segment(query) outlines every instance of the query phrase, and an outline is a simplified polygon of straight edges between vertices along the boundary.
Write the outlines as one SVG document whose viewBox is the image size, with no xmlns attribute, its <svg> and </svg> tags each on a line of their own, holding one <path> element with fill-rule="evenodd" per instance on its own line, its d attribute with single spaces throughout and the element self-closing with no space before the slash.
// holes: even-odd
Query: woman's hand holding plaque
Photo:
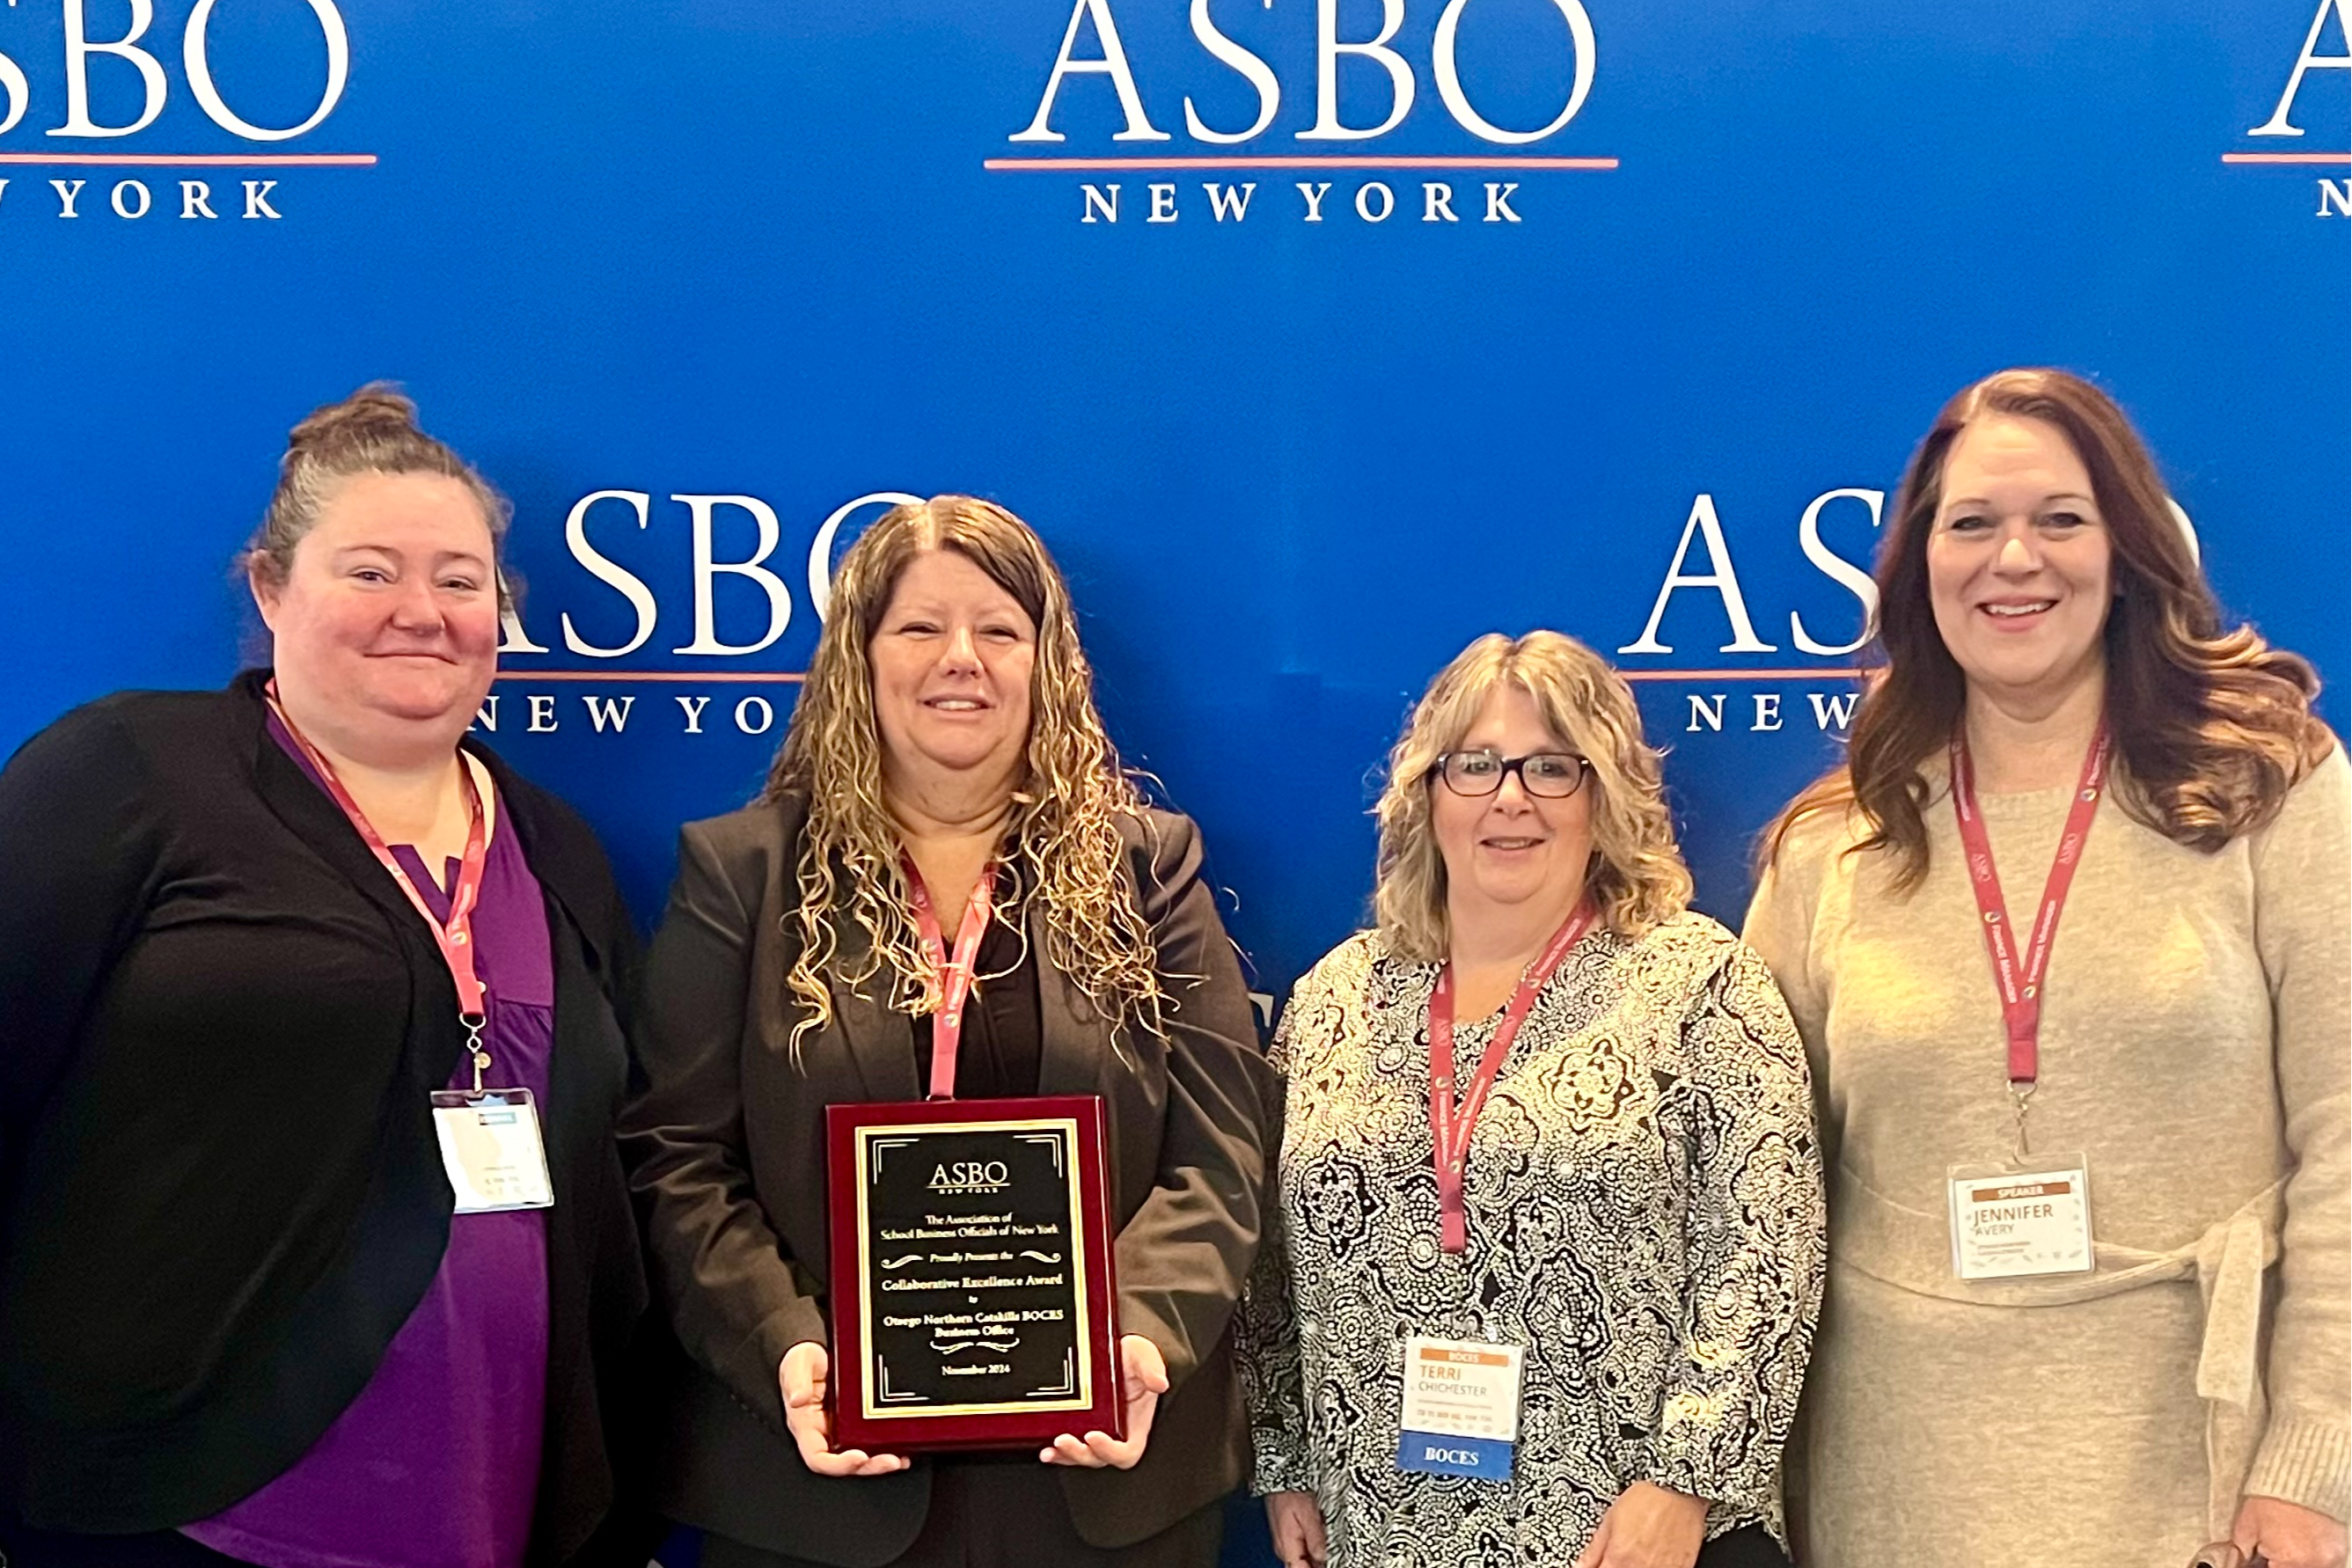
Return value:
<svg viewBox="0 0 2352 1568">
<path fill-rule="evenodd" d="M 779 1373 L 787 1426 L 805 1465 L 814 1473 L 832 1477 L 859 1477 L 889 1474 L 908 1468 L 909 1460 L 899 1455 L 866 1453 L 858 1449 L 836 1450 L 832 1447 L 832 1422 L 826 1407 L 830 1358 L 824 1345 L 806 1341 L 793 1347 L 780 1363 Z"/>
<path fill-rule="evenodd" d="M 1086 1468 L 1131 1468 L 1140 1459 L 1149 1439 L 1158 1399 L 1171 1388 L 1163 1358 L 1154 1344 L 1139 1335 L 1123 1335 L 1118 1342 L 1123 1379 L 1122 1387 L 1128 1437 L 1119 1441 L 1099 1431 L 1088 1432 L 1083 1439 L 1068 1433 L 1059 1436 L 1039 1456 L 1044 1462 Z"/>
</svg>

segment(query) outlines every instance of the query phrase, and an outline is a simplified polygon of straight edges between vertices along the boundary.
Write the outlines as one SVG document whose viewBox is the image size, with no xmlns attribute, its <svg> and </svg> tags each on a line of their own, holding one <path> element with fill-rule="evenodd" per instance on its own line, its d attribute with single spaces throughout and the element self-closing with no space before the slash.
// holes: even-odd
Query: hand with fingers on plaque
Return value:
<svg viewBox="0 0 2352 1568">
<path fill-rule="evenodd" d="M 1081 1436 L 1064 1433 L 1038 1455 L 1042 1462 L 1081 1468 L 1129 1469 L 1140 1460 L 1147 1445 L 1160 1396 L 1171 1389 L 1163 1354 L 1148 1340 L 1139 1335 L 1124 1335 L 1119 1340 L 1127 1436 L 1122 1441 L 1097 1430 Z"/>
<path fill-rule="evenodd" d="M 779 1368 L 787 1426 L 807 1468 L 815 1474 L 831 1477 L 866 1477 L 889 1474 L 907 1468 L 910 1461 L 902 1456 L 833 1447 L 832 1421 L 826 1407 L 830 1365 L 828 1350 L 814 1342 L 803 1342 L 788 1352 Z"/>
</svg>

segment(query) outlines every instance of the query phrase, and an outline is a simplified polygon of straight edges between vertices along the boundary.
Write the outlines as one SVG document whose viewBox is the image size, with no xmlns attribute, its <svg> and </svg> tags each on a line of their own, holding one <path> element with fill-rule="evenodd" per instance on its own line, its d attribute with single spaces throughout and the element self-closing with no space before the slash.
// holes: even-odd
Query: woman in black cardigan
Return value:
<svg viewBox="0 0 2352 1568">
<path fill-rule="evenodd" d="M 14 1565 L 259 1563 L 268 1568 L 483 1568 L 645 1563 L 650 1542 L 627 1450 L 642 1437 L 632 1370 L 646 1281 L 610 1123 L 630 1077 L 625 1020 L 635 941 L 600 846 L 572 811 L 461 739 L 495 672 L 503 502 L 388 389 L 368 388 L 298 426 L 248 570 L 277 661 L 218 693 L 123 693 L 70 713 L 27 743 L 0 774 L 0 1555 Z"/>
</svg>

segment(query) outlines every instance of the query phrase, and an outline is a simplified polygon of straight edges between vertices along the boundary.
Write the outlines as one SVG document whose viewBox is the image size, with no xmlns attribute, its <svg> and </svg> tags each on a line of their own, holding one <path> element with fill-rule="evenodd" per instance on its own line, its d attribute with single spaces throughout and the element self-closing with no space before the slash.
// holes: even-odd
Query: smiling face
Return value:
<svg viewBox="0 0 2352 1568">
<path fill-rule="evenodd" d="M 866 651 L 886 784 L 897 794 L 972 778 L 1001 779 L 1008 792 L 1020 774 L 1030 734 L 1033 672 L 1037 648 L 1037 627 L 1017 600 L 966 556 L 950 550 L 929 549 L 915 555 L 901 571 Z"/>
<path fill-rule="evenodd" d="M 1530 796 L 1514 772 L 1493 795 L 1467 798 L 1436 779 L 1430 783 L 1431 826 L 1445 868 L 1448 917 L 1456 931 L 1501 917 L 1542 915 L 1548 924 L 1563 921 L 1583 890 L 1593 847 L 1591 828 L 1591 783 L 1562 800 Z M 1550 729 L 1527 689 L 1506 679 L 1491 690 L 1473 722 L 1450 751 L 1490 750 L 1505 757 L 1576 751 L 1569 742 Z"/>
<path fill-rule="evenodd" d="M 2047 711 L 2104 669 L 2102 634 L 2113 597 L 2113 551 L 2086 468 L 2062 430 L 2042 419 L 1990 414 L 1968 425 L 1947 455 L 1938 504 L 1926 548 L 1930 605 L 1943 642 L 1968 679 L 1972 692 L 2010 707 Z"/>
<path fill-rule="evenodd" d="M 352 760 L 396 763 L 420 749 L 453 747 L 480 706 L 495 673 L 500 623 L 492 537 L 479 500 L 461 481 L 443 475 L 363 473 L 343 481 L 320 508 L 316 524 L 297 542 L 281 581 L 262 568 L 252 575 L 252 591 L 274 641 L 274 666 L 281 695 L 298 725 L 329 749 Z"/>
</svg>

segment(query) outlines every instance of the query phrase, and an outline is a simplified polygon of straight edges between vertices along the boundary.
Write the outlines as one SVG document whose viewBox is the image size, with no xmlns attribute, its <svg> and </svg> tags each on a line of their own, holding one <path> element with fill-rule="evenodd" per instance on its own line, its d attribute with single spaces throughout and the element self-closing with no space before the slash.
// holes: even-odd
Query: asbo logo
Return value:
<svg viewBox="0 0 2352 1568">
<path fill-rule="evenodd" d="M 46 131 L 50 138 L 124 138 L 148 129 L 164 110 L 172 91 L 165 66 L 153 51 L 154 0 L 131 0 L 128 29 L 114 38 L 92 38 L 82 0 L 61 0 L 63 122 Z M 314 106 L 298 121 L 282 127 L 256 124 L 226 101 L 213 70 L 211 28 L 218 0 L 198 0 L 179 31 L 179 58 L 187 89 L 205 115 L 218 127 L 248 142 L 274 142 L 294 140 L 320 127 L 336 109 L 349 79 L 350 46 L 344 21 L 333 0 L 306 0 L 325 39 L 325 71 Z M 109 59 L 137 73 L 142 106 L 135 118 L 114 123 L 102 122 L 92 111 L 92 69 Z M 7 107 L 0 118 L 0 135 L 13 130 L 27 114 L 36 98 L 26 67 L 6 53 L 0 53 L 0 89 Z"/>
<path fill-rule="evenodd" d="M 105 23 L 93 18 L 83 0 L 57 0 L 55 44 L 33 31 L 49 18 L 9 0 L 9 30 L 0 33 L 0 138 L 22 128 L 28 139 L 0 146 L 0 167 L 189 169 L 374 165 L 374 154 L 259 152 L 309 135 L 328 121 L 342 100 L 350 79 L 352 40 L 335 0 L 310 0 L 255 9 L 248 0 L 234 0 L 234 24 L 222 24 L 223 0 L 198 0 L 175 26 L 160 21 L 153 0 L 127 0 L 127 22 L 110 5 Z M 174 179 L 143 173 L 118 174 L 88 195 L 89 176 L 49 178 L 57 219 L 112 216 L 126 221 L 172 215 L 182 220 L 281 218 L 277 178 L 242 178 L 215 194 L 214 174 Z M 167 126 L 134 146 L 124 143 L 156 126 L 174 101 L 192 101 L 205 121 L 246 146 L 236 152 L 152 149 L 153 139 L 173 134 Z M 26 210 L 25 195 L 7 204 L 9 180 L 0 177 L 0 216 Z M 194 128 L 194 116 L 178 116 L 175 122 Z"/>
<path fill-rule="evenodd" d="M 1355 142 L 1381 138 L 1402 124 L 1414 104 L 1418 79 L 1412 62 L 1392 44 L 1406 20 L 1406 0 L 1382 0 L 1382 26 L 1370 38 L 1342 39 L 1337 0 L 1320 0 L 1314 55 L 1316 117 L 1312 125 L 1293 133 L 1297 141 Z M 1526 144 L 1543 141 L 1565 128 L 1583 107 L 1593 83 L 1597 52 L 1593 26 L 1581 0 L 1553 0 L 1566 28 L 1568 49 L 1564 104 L 1549 122 L 1533 129 L 1507 129 L 1492 121 L 1474 105 L 1458 62 L 1458 37 L 1470 0 L 1447 0 L 1439 15 L 1430 49 L 1431 73 L 1449 117 L 1462 129 L 1489 144 Z M 1108 0 L 1077 0 L 1034 116 L 1027 127 L 1007 138 L 1013 142 L 1060 142 L 1066 139 L 1051 126 L 1057 93 L 1073 74 L 1108 76 L 1127 121 L 1114 142 L 1168 142 L 1171 137 L 1150 119 Z M 1216 25 L 1208 0 L 1192 0 L 1191 30 L 1202 52 L 1244 79 L 1255 94 L 1258 111 L 1245 129 L 1222 130 L 1207 125 L 1189 95 L 1183 99 L 1183 121 L 1192 141 L 1217 145 L 1248 142 L 1274 127 L 1283 101 L 1283 84 L 1274 64 Z M 1341 117 L 1338 67 L 1343 56 L 1378 65 L 1388 78 L 1389 98 L 1385 115 L 1373 124 L 1349 124 Z M 1092 58 L 1076 55 L 1082 27 L 1090 26 L 1101 52 Z"/>
<path fill-rule="evenodd" d="M 938 1164 L 928 1186 L 930 1191 L 946 1194 L 988 1193 L 1003 1190 L 1010 1185 L 1009 1168 L 1003 1162 L 967 1161 Z"/>
<path fill-rule="evenodd" d="M 1519 178 L 1531 171 L 1614 170 L 1616 157 L 1541 150 L 1577 121 L 1594 91 L 1600 48 L 1584 0 L 1555 0 L 1535 9 L 1441 0 L 1415 19 L 1430 23 L 1426 44 L 1405 37 L 1410 0 L 1381 0 L 1377 29 L 1359 12 L 1343 21 L 1339 0 L 1318 0 L 1309 27 L 1305 7 L 1191 0 L 1188 40 L 1169 35 L 1167 6 L 1129 6 L 1130 20 L 1149 28 L 1148 42 L 1123 34 L 1111 0 L 1075 0 L 1024 125 L 1005 137 L 1022 154 L 982 159 L 992 173 L 1206 176 L 1145 180 L 1139 192 L 1112 178 L 1078 183 L 1074 215 L 1080 224 L 1166 226 L 1182 222 L 1240 225 L 1273 211 L 1302 224 L 1402 222 L 1499 234 L 1522 222 Z M 1537 85 L 1511 80 L 1493 68 L 1499 56 L 1533 65 Z M 1434 89 L 1439 112 L 1413 113 L 1424 83 Z M 1116 106 L 1108 151 L 1069 144 L 1101 138 Z M 1387 144 L 1393 134 L 1416 146 L 1412 152 Z"/>
</svg>

